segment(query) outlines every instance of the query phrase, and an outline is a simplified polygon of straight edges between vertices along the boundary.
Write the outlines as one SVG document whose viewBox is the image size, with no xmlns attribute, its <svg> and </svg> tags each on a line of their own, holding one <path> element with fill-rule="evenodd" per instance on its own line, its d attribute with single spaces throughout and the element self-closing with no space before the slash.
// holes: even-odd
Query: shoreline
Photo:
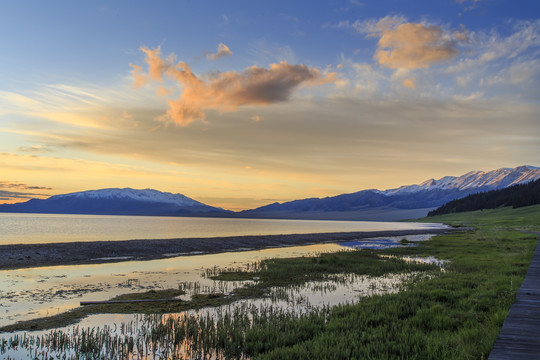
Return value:
<svg viewBox="0 0 540 360">
<path fill-rule="evenodd" d="M 35 267 L 83 264 L 97 264 L 127 261 L 142 261 L 193 255 L 200 255 L 241 251 L 251 251 L 271 248 L 340 242 L 378 237 L 401 236 L 423 234 L 439 234 L 449 232 L 451 228 L 439 229 L 401 230 L 392 231 L 347 232 L 275 235 L 234 236 L 225 237 L 160 239 L 86 242 L 73 242 L 38 244 L 20 244 L 0 245 L 0 270 L 10 270 Z"/>
</svg>

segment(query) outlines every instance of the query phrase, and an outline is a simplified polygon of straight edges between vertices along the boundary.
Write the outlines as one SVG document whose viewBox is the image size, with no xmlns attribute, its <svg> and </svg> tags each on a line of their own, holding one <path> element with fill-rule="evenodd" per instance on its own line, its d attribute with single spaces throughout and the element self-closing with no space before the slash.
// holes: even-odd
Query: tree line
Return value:
<svg viewBox="0 0 540 360">
<path fill-rule="evenodd" d="M 511 206 L 515 208 L 523 207 L 538 204 L 540 204 L 540 179 L 523 184 L 515 185 L 504 189 L 472 194 L 460 199 L 453 200 L 428 213 L 428 216 L 432 216 L 458 212 L 472 211 L 484 209 L 491 209 L 506 206 Z"/>
</svg>

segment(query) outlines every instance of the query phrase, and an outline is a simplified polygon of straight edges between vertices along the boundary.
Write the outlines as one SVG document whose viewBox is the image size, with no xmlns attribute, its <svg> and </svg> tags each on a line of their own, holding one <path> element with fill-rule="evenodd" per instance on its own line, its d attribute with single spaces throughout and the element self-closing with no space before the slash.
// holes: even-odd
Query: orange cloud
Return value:
<svg viewBox="0 0 540 360">
<path fill-rule="evenodd" d="M 212 109 L 222 112 L 230 112 L 243 105 L 266 105 L 287 100 L 295 88 L 302 85 L 320 85 L 337 81 L 337 74 L 333 72 L 323 74 L 317 68 L 310 68 L 305 65 L 292 65 L 284 61 L 272 64 L 267 68 L 252 66 L 239 73 L 235 71 L 213 73 L 200 77 L 194 74 L 188 64 L 182 61 L 174 65 L 175 59 L 174 55 L 169 56 L 166 60 L 162 60 L 159 47 L 153 50 L 144 47 L 140 49 L 146 54 L 145 60 L 148 64 L 149 78 L 153 80 L 163 81 L 164 76 L 174 80 L 184 89 L 179 99 L 168 101 L 169 108 L 166 113 L 157 119 L 164 121 L 169 121 L 185 127 L 195 120 L 202 120 L 206 117 L 205 110 Z"/>
<path fill-rule="evenodd" d="M 146 77 L 140 73 L 143 71 L 141 67 L 136 65 L 130 64 L 130 65 L 133 69 L 132 74 L 134 79 L 134 83 L 133 84 L 135 88 L 139 88 L 145 85 L 146 83 Z"/>
<path fill-rule="evenodd" d="M 165 96 L 171 93 L 172 91 L 172 89 L 170 88 L 168 89 L 162 86 L 156 92 L 158 95 Z"/>
<path fill-rule="evenodd" d="M 232 56 L 233 54 L 227 45 L 223 44 L 224 43 L 219 43 L 217 53 L 213 54 L 206 54 L 207 59 L 212 60 L 216 60 L 223 57 Z"/>
<path fill-rule="evenodd" d="M 402 84 L 403 86 L 411 89 L 415 89 L 416 87 L 416 82 L 414 78 L 409 78 L 404 80 L 403 80 Z"/>
<path fill-rule="evenodd" d="M 422 24 L 410 23 L 404 23 L 396 26 L 381 28 L 380 37 L 377 50 L 374 57 L 381 65 L 395 69 L 410 69 L 427 68 L 434 63 L 449 59 L 458 55 L 459 51 L 456 47 L 458 39 L 462 38 L 464 34 L 458 33 L 455 36 L 444 33 L 442 29 L 438 26 L 426 26 Z"/>
</svg>

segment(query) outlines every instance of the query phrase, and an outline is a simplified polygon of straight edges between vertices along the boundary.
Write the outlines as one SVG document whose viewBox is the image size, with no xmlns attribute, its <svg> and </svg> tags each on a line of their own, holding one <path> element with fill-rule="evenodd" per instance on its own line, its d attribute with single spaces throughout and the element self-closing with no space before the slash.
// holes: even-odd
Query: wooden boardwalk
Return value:
<svg viewBox="0 0 540 360">
<path fill-rule="evenodd" d="M 493 348 L 489 356 L 489 360 L 511 359 L 540 359 L 540 242 L 536 249 L 530 266 L 525 279 L 517 293 L 516 302 L 511 308 Z"/>
</svg>

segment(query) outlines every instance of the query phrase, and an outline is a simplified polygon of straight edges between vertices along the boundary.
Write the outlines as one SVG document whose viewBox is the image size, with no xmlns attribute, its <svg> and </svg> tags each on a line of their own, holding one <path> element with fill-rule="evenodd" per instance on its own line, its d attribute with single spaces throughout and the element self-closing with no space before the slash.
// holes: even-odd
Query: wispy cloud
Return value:
<svg viewBox="0 0 540 360">
<path fill-rule="evenodd" d="M 188 64 L 181 61 L 175 64 L 176 60 L 175 55 L 169 55 L 166 59 L 162 58 L 160 48 L 152 49 L 144 47 L 140 49 L 146 54 L 145 59 L 148 66 L 147 79 L 160 82 L 167 78 L 174 80 L 183 90 L 182 94 L 179 99 L 168 101 L 169 108 L 165 114 L 158 119 L 184 126 L 186 126 L 196 120 L 203 120 L 206 116 L 206 111 L 212 109 L 223 113 L 236 110 L 239 106 L 248 105 L 267 105 L 288 100 L 292 93 L 297 87 L 307 85 L 318 85 L 335 82 L 338 74 L 332 72 L 324 73 L 317 69 L 302 64 L 294 65 L 284 61 L 272 64 L 267 68 L 255 66 L 250 67 L 241 72 L 232 71 L 207 74 L 199 77 L 193 72 Z"/>
<path fill-rule="evenodd" d="M 208 53 L 206 54 L 206 58 L 210 60 L 216 60 L 221 58 L 224 57 L 232 56 L 233 54 L 231 50 L 230 50 L 228 46 L 222 43 L 219 43 L 218 48 L 216 53 Z"/>
<path fill-rule="evenodd" d="M 469 5 L 464 8 L 464 11 L 469 11 L 475 9 L 482 0 L 457 0 L 455 1 L 459 4 L 462 4 Z"/>
<path fill-rule="evenodd" d="M 471 33 L 469 37 L 470 39 L 471 55 L 463 58 L 447 69 L 447 73 L 461 73 L 471 70 L 477 71 L 485 68 L 486 64 L 490 64 L 502 59 L 508 59 L 520 61 L 524 59 L 528 60 L 526 53 L 532 49 L 540 47 L 540 19 L 533 21 L 522 21 L 514 23 L 512 27 L 512 32 L 506 36 L 502 36 L 497 31 Z M 532 55 L 537 57 L 537 52 Z"/>
<path fill-rule="evenodd" d="M 34 198 L 41 198 L 50 196 L 50 195 L 31 192 L 26 191 L 41 190 L 49 191 L 53 189 L 49 187 L 37 186 L 33 186 L 22 183 L 14 182 L 0 181 L 0 201 L 7 203 L 14 203 L 19 202 L 23 200 Z M 3 190 L 8 189 L 10 190 Z"/>
<path fill-rule="evenodd" d="M 12 203 L 19 202 L 22 200 L 30 199 L 35 198 L 39 198 L 48 197 L 49 195 L 44 194 L 26 193 L 22 192 L 10 191 L 0 190 L 0 200 L 4 203 Z"/>
<path fill-rule="evenodd" d="M 43 153 L 52 152 L 53 150 L 48 146 L 39 145 L 35 145 L 33 146 L 19 147 L 18 146 L 17 151 L 29 153 Z M 0 130 L 1 132 L 1 128 Z"/>
<path fill-rule="evenodd" d="M 23 190 L 52 190 L 52 188 L 48 187 L 37 186 L 33 186 L 22 183 L 2 181 L 0 181 L 0 188 L 16 189 Z"/>
<path fill-rule="evenodd" d="M 402 85 L 407 88 L 414 89 L 416 88 L 416 80 L 413 78 L 408 78 L 403 80 Z"/>
</svg>

